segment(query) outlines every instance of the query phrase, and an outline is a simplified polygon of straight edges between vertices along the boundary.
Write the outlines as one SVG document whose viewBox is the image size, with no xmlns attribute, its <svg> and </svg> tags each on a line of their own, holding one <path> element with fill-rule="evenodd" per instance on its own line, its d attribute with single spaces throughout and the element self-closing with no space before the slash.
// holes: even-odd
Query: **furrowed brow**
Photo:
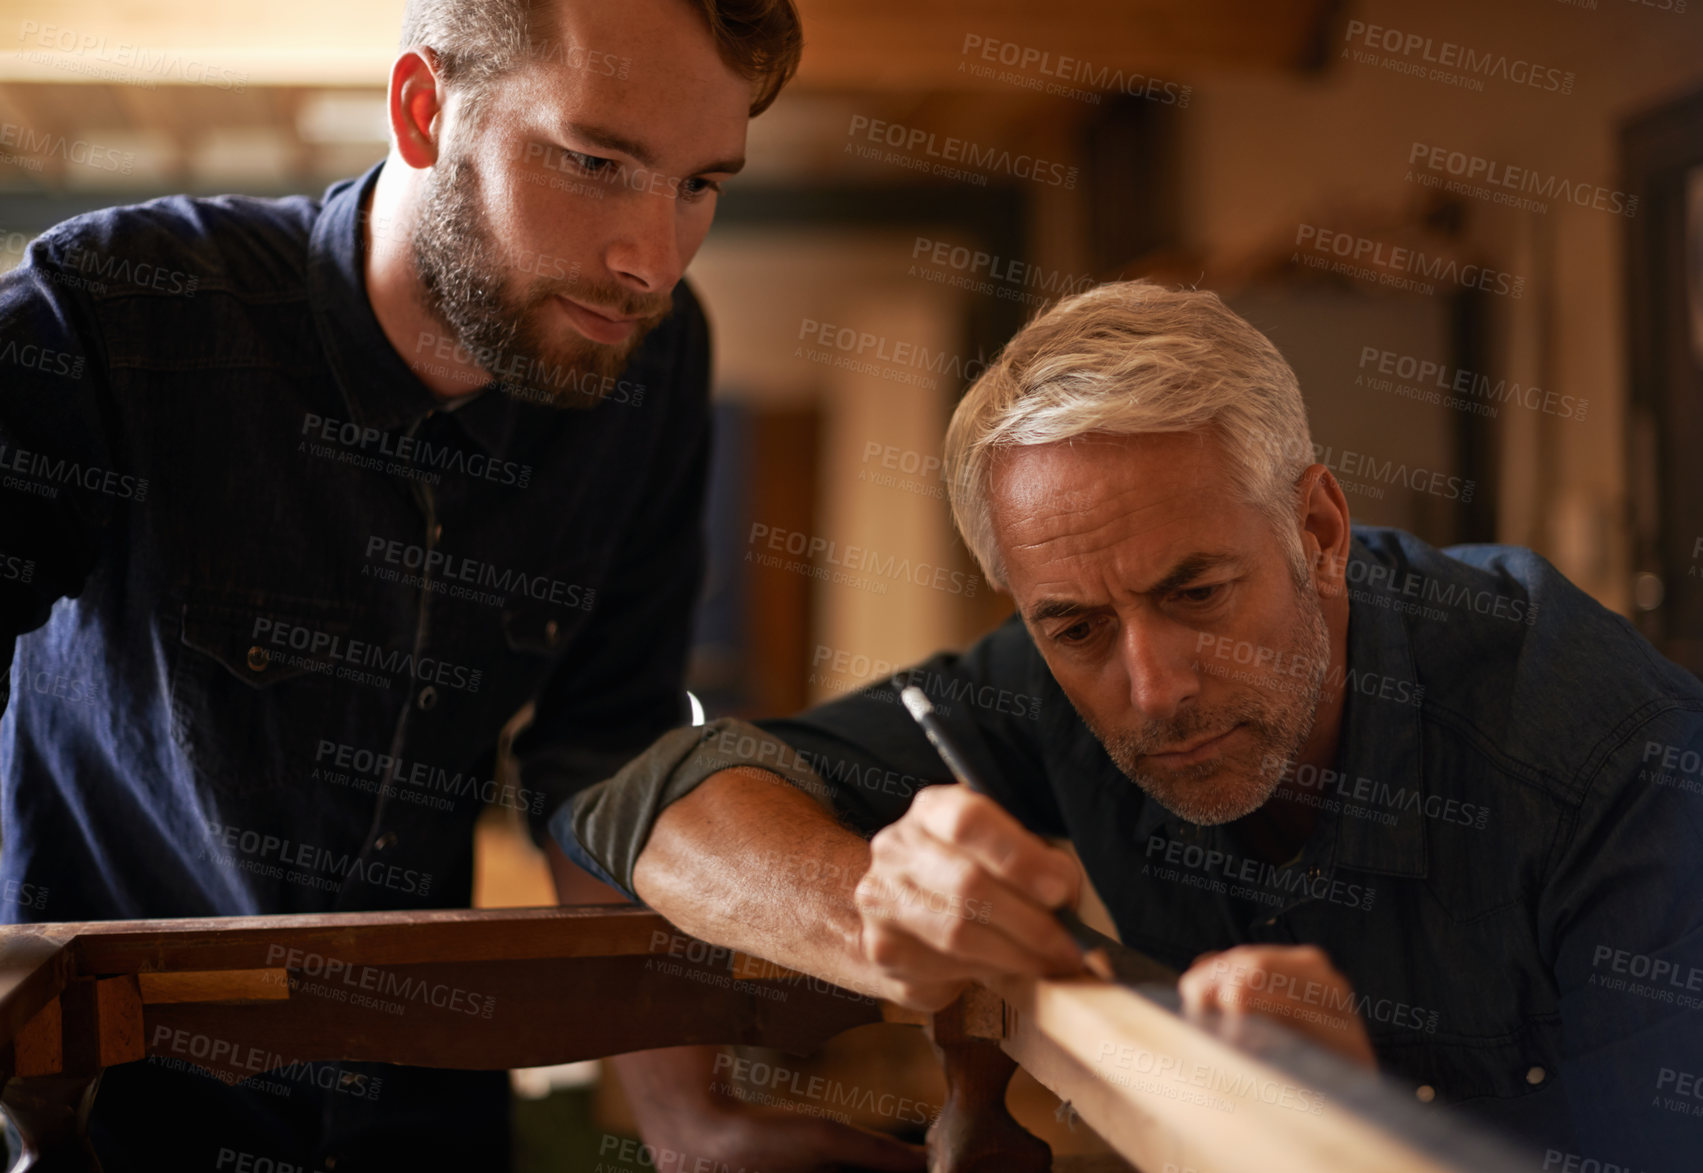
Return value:
<svg viewBox="0 0 1703 1173">
<path fill-rule="evenodd" d="M 1095 609 L 1080 603 L 1065 599 L 1050 599 L 1037 604 L 1027 615 L 1028 623 L 1037 624 L 1054 619 L 1076 617 Z"/>
<path fill-rule="evenodd" d="M 1154 584 L 1142 593 L 1152 595 L 1164 595 L 1180 588 L 1197 578 L 1212 571 L 1240 564 L 1235 555 L 1224 553 L 1195 553 L 1185 557 L 1177 563 Z"/>
<path fill-rule="evenodd" d="M 1240 565 L 1239 557 L 1228 553 L 1196 553 L 1184 557 L 1151 586 L 1139 593 L 1160 596 L 1174 591 L 1201 576 L 1216 570 Z M 1077 617 L 1105 609 L 1068 599 L 1054 598 L 1037 603 L 1026 615 L 1027 623 L 1037 624 L 1050 620 Z"/>
</svg>

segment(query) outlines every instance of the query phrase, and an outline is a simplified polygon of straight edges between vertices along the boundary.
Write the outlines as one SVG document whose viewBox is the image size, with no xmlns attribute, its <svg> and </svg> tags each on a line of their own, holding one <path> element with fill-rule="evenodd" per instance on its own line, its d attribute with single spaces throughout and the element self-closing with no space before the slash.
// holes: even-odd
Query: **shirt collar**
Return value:
<svg viewBox="0 0 1703 1173">
<path fill-rule="evenodd" d="M 365 284 L 363 215 L 383 165 L 382 161 L 357 178 L 344 180 L 328 188 L 309 240 L 308 283 L 314 316 L 328 359 L 345 398 L 352 423 L 391 431 L 405 430 L 447 404 L 413 374 L 384 333 L 373 310 Z M 511 396 L 481 392 L 470 401 L 464 400 L 451 416 L 473 441 L 490 454 L 508 451 L 520 406 Z"/>
<path fill-rule="evenodd" d="M 1418 878 L 1427 875 L 1426 801 L 1421 708 L 1424 689 L 1416 674 L 1409 630 L 1399 611 L 1376 605 L 1386 594 L 1351 589 L 1345 698 L 1336 768 L 1345 776 L 1340 783 L 1344 812 L 1352 804 L 1360 818 L 1341 812 L 1325 814 L 1337 823 L 1333 863 L 1367 873 Z M 1351 540 L 1351 562 L 1374 563 L 1376 558 L 1357 536 Z M 1350 574 L 1347 582 L 1371 581 L 1365 574 Z M 1366 797 L 1355 796 L 1356 786 L 1366 788 Z"/>
</svg>

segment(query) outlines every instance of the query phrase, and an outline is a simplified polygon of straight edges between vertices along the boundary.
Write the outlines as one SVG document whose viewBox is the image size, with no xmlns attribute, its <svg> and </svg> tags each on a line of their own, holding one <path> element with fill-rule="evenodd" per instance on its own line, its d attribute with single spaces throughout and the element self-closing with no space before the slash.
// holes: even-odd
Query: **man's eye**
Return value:
<svg viewBox="0 0 1703 1173">
<path fill-rule="evenodd" d="M 1223 584 L 1214 584 L 1190 588 L 1177 592 L 1177 597 L 1190 604 L 1199 605 L 1211 602 L 1215 599 Z"/>
<path fill-rule="evenodd" d="M 1054 638 L 1057 642 L 1068 644 L 1078 644 L 1086 640 L 1093 629 L 1088 621 L 1080 621 L 1055 633 Z"/>
<path fill-rule="evenodd" d="M 609 159 L 590 155 L 564 148 L 563 153 L 572 164 L 582 172 L 588 175 L 597 175 L 613 165 L 613 161 Z"/>
<path fill-rule="evenodd" d="M 711 194 L 718 194 L 721 190 L 721 183 L 698 177 L 694 177 L 683 182 L 681 186 L 681 197 L 688 200 L 697 200 Z"/>
</svg>

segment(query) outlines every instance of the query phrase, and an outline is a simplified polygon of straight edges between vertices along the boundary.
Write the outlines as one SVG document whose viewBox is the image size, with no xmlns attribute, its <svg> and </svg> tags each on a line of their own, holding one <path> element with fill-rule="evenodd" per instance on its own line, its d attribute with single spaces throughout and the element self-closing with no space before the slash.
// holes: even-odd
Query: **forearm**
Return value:
<svg viewBox="0 0 1703 1173">
<path fill-rule="evenodd" d="M 689 934 L 866 992 L 882 993 L 881 982 L 863 956 L 854 888 L 870 863 L 868 842 L 842 827 L 809 797 L 764 770 L 737 768 L 716 772 L 660 814 L 633 871 L 634 888 L 644 902 Z"/>
</svg>

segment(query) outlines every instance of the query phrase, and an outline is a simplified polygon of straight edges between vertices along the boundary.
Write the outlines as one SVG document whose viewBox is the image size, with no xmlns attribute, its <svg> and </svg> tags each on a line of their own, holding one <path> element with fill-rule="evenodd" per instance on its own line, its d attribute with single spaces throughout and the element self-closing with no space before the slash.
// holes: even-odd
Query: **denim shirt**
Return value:
<svg viewBox="0 0 1703 1173">
<path fill-rule="evenodd" d="M 537 828 L 565 796 L 605 775 L 684 714 L 683 670 L 702 560 L 701 507 L 708 449 L 708 328 L 691 290 L 678 286 L 672 312 L 617 378 L 574 384 L 594 406 L 562 410 L 544 402 L 565 373 L 509 363 L 505 379 L 451 410 L 414 376 L 381 330 L 365 291 L 362 227 L 379 166 L 315 199 L 173 198 L 76 217 L 35 240 L 22 267 L 0 278 L 0 889 L 10 922 L 466 907 L 471 899 L 473 821 L 489 805 L 523 810 Z M 493 775 L 500 731 L 529 703 L 534 717 L 514 742 L 518 777 Z M 429 335 L 418 342 L 435 360 L 453 348 Z"/>
<path fill-rule="evenodd" d="M 1421 1102 L 1474 1115 L 1528 1144 L 1533 1170 L 1595 1168 L 1686 1173 L 1703 1165 L 1703 687 L 1530 551 L 1492 545 L 1437 550 L 1398 530 L 1356 527 L 1347 574 L 1350 614 L 1340 747 L 1333 769 L 1293 768 L 1292 782 L 1320 817 L 1298 858 L 1280 866 L 1250 856 L 1224 828 L 1189 825 L 1159 806 L 1116 768 L 1059 688 L 1023 625 L 1014 618 L 961 655 L 940 655 L 910 670 L 996 797 L 1034 832 L 1071 839 L 1125 942 L 1182 970 L 1201 954 L 1245 943 L 1316 944 L 1349 980 L 1383 1072 Z M 631 890 L 631 866 L 657 812 L 719 767 L 759 764 L 825 799 L 842 819 L 866 835 L 900 817 L 918 787 L 952 779 L 888 687 L 874 687 L 784 721 L 728 722 L 669 734 L 648 754 L 558 812 L 551 829 L 575 856 Z M 1280 653 L 1201 634 L 1197 670 L 1254 688 L 1289 677 Z M 751 860 L 751 867 L 791 871 L 796 882 L 825 882 L 802 860 Z M 1302 1014 L 1346 1009 L 1321 990 L 1302 991 Z"/>
</svg>

